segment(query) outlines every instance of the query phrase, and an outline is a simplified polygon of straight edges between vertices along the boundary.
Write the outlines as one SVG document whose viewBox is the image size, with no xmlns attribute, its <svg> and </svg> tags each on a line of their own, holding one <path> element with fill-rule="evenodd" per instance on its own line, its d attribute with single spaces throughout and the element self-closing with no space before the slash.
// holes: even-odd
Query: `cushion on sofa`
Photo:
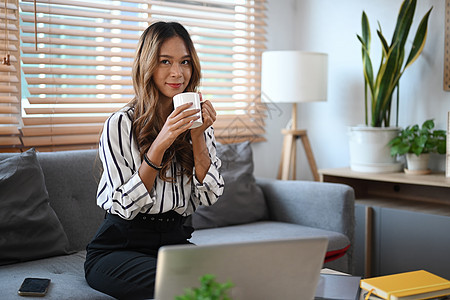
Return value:
<svg viewBox="0 0 450 300">
<path fill-rule="evenodd" d="M 26 152 L 12 156 L 0 161 L 0 260 L 1 265 L 59 255 L 68 253 L 68 239 L 58 218 L 49 203 L 42 170 L 37 160 L 35 150 L 31 149 Z"/>
<path fill-rule="evenodd" d="M 217 155 L 221 160 L 222 164 L 220 171 L 224 179 L 225 185 L 223 194 L 215 204 L 211 206 L 200 206 L 192 216 L 192 226 L 196 229 L 219 227 L 248 223 L 264 219 L 268 216 L 267 208 L 262 191 L 255 181 L 253 173 L 254 166 L 251 146 L 249 142 L 244 143 L 226 144 L 217 143 Z"/>
<path fill-rule="evenodd" d="M 44 174 L 46 187 L 49 195 L 49 202 L 59 218 L 66 234 L 69 240 L 71 251 L 77 251 L 84 250 L 104 219 L 105 211 L 96 204 L 96 193 L 101 172 L 101 163 L 97 154 L 99 150 L 93 149 L 91 150 L 78 150 L 51 152 L 41 152 L 37 153 L 37 158 L 40 164 Z"/>
</svg>

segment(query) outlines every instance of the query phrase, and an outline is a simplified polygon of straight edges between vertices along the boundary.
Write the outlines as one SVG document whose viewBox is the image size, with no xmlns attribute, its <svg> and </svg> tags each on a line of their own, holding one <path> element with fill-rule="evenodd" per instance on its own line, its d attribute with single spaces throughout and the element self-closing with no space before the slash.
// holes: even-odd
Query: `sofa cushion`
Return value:
<svg viewBox="0 0 450 300">
<path fill-rule="evenodd" d="M 49 196 L 49 202 L 59 218 L 70 243 L 70 250 L 77 251 L 84 250 L 90 240 L 98 229 L 105 216 L 105 211 L 96 204 L 96 194 L 98 183 L 101 173 L 101 164 L 95 148 L 91 150 L 80 150 L 49 152 L 40 152 L 36 154 L 44 174 L 47 189 Z"/>
<path fill-rule="evenodd" d="M 220 228 L 199 230 L 194 232 L 190 241 L 199 245 L 255 241 L 279 239 L 293 239 L 302 238 L 325 237 L 328 239 L 328 246 L 326 256 L 324 262 L 335 260 L 345 255 L 350 245 L 349 239 L 343 234 L 336 232 L 295 224 L 273 221 L 262 221 L 249 224 L 239 225 Z"/>
<path fill-rule="evenodd" d="M 84 277 L 84 272 L 85 250 L 74 254 L 54 257 L 0 267 L 0 277 L 2 280 L 2 290 L 1 299 L 14 300 L 12 299 L 22 300 L 30 297 L 22 297 L 16 293 L 25 277 L 30 277 L 47 278 L 51 280 L 47 295 L 42 299 L 53 300 L 69 299 L 74 300 L 94 300 L 113 299 L 112 297 L 92 289 L 87 283 Z"/>
<path fill-rule="evenodd" d="M 49 203 L 42 170 L 37 160 L 35 150 L 31 149 L 26 152 L 12 156 L 0 161 L 0 246 L 0 265 L 19 262 L 68 253 L 68 239 L 58 218 Z"/>
<path fill-rule="evenodd" d="M 221 159 L 222 163 L 220 171 L 224 179 L 225 185 L 223 194 L 215 204 L 211 206 L 200 206 L 192 216 L 192 224 L 195 229 L 218 227 L 240 224 L 249 223 L 266 218 L 268 214 L 267 209 L 262 191 L 256 183 L 253 174 L 253 158 L 251 146 L 249 142 L 244 143 L 226 144 L 217 143 L 217 156 Z"/>
</svg>

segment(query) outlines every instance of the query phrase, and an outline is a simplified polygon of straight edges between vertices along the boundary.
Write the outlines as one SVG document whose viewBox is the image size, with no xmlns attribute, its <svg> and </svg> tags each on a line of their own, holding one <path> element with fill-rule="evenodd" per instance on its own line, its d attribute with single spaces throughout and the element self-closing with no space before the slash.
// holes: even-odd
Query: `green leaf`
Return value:
<svg viewBox="0 0 450 300">
<path fill-rule="evenodd" d="M 369 50 L 370 48 L 371 38 L 370 27 L 369 23 L 368 18 L 365 12 L 363 10 L 361 22 L 362 30 L 362 37 L 364 41 L 364 44 L 367 45 L 367 49 Z"/>
<path fill-rule="evenodd" d="M 387 42 L 384 37 L 381 31 L 379 30 L 377 30 L 377 34 L 380 39 L 382 46 L 383 56 L 385 57 L 389 51 L 389 47 Z"/>
<path fill-rule="evenodd" d="M 438 143 L 437 148 L 437 153 L 440 154 L 446 154 L 446 143 L 445 141 L 443 142 Z"/>
<path fill-rule="evenodd" d="M 413 42 L 408 58 L 405 65 L 404 70 L 408 67 L 418 58 L 422 51 L 424 47 L 426 41 L 427 33 L 427 29 L 428 21 L 432 8 L 425 14 L 420 23 L 415 36 Z"/>
<path fill-rule="evenodd" d="M 402 4 L 400 10 L 397 20 L 396 26 L 391 44 L 391 48 L 396 43 L 403 50 L 410 29 L 415 11 L 416 5 L 417 0 L 405 0 Z"/>
<path fill-rule="evenodd" d="M 368 85 L 372 94 L 373 92 L 373 72 L 372 63 L 370 57 L 370 50 L 371 38 L 370 27 L 368 19 L 366 14 L 363 10 L 361 21 L 362 31 L 362 36 L 356 35 L 360 41 L 362 45 L 362 53 L 363 69 L 365 81 Z"/>
<path fill-rule="evenodd" d="M 424 129 L 428 131 L 434 128 L 435 124 L 434 125 L 434 120 L 431 119 L 426 121 L 422 124 L 422 129 Z"/>
</svg>

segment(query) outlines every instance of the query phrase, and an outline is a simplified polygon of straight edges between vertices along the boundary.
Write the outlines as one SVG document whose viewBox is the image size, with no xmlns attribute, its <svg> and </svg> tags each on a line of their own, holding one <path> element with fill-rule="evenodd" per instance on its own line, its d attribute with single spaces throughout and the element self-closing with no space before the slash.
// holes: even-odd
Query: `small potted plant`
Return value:
<svg viewBox="0 0 450 300">
<path fill-rule="evenodd" d="M 199 287 L 187 289 L 184 295 L 178 296 L 175 297 L 175 300 L 230 300 L 232 299 L 229 294 L 230 290 L 234 285 L 229 281 L 225 283 L 221 283 L 217 282 L 215 276 L 211 274 L 206 274 L 200 278 L 201 286 Z"/>
<path fill-rule="evenodd" d="M 435 126 L 433 118 L 424 122 L 420 128 L 418 124 L 411 126 L 409 126 L 402 130 L 399 135 L 389 142 L 391 156 L 406 155 L 407 168 L 405 170 L 406 173 L 419 174 L 426 174 L 430 172 L 428 168 L 429 154 L 432 153 L 446 154 L 446 134 L 445 130 L 433 130 Z"/>
</svg>

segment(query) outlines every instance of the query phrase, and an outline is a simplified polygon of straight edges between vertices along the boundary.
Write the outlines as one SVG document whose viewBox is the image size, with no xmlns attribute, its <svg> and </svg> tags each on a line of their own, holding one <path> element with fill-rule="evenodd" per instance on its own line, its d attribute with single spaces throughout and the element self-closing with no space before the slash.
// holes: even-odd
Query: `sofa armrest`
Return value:
<svg viewBox="0 0 450 300">
<path fill-rule="evenodd" d="M 350 186 L 342 184 L 307 181 L 286 181 L 271 179 L 257 178 L 256 181 L 263 191 L 268 208 L 269 214 L 269 218 L 273 220 L 303 225 L 342 233 L 348 237 L 353 244 L 354 233 L 354 204 L 355 200 L 354 191 Z"/>
</svg>

